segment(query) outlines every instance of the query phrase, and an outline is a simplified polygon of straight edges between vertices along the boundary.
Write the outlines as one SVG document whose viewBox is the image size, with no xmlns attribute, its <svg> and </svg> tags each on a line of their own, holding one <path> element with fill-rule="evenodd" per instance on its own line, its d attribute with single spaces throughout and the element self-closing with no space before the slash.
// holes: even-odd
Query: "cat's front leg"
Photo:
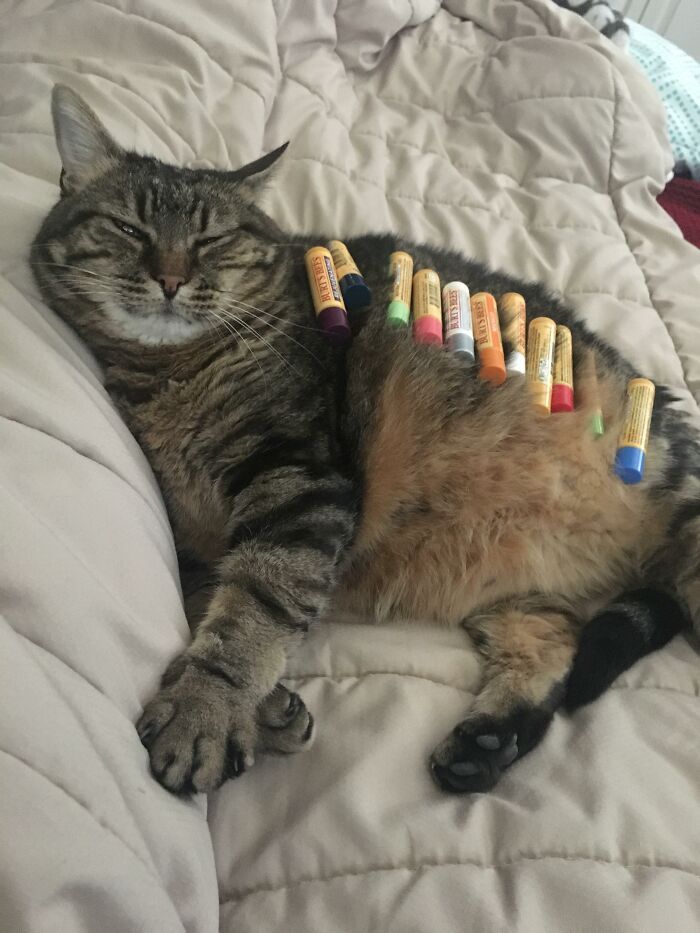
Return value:
<svg viewBox="0 0 700 933">
<path fill-rule="evenodd" d="M 310 741 L 314 721 L 298 697 L 277 684 L 284 671 L 287 651 L 322 613 L 335 586 L 337 563 L 351 536 L 354 523 L 354 493 L 348 481 L 336 475 L 314 476 L 310 486 L 307 473 L 300 468 L 272 493 L 248 488 L 238 507 L 231 526 L 232 549 L 220 567 L 220 581 L 191 645 L 166 670 L 159 693 L 147 706 L 136 728 L 148 751 L 154 776 L 167 788 L 177 793 L 213 790 L 229 777 L 236 777 L 252 764 L 256 751 L 288 753 L 305 747 Z"/>
</svg>

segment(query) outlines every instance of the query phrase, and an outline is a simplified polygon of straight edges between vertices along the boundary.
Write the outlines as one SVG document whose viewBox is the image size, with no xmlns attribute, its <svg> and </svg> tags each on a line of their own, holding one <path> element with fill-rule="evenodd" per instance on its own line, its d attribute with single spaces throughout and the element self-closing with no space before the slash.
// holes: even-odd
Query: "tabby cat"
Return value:
<svg viewBox="0 0 700 933">
<path fill-rule="evenodd" d="M 303 260 L 305 248 L 326 238 L 284 235 L 258 205 L 260 190 L 283 147 L 238 171 L 186 170 L 120 148 L 74 91 L 58 86 L 53 95 L 54 124 L 63 167 L 61 198 L 46 217 L 31 250 L 33 269 L 47 303 L 72 325 L 102 363 L 107 388 L 158 476 L 172 524 L 194 638 L 188 649 L 172 661 L 137 726 L 156 778 L 173 792 L 209 791 L 252 765 L 256 752 L 290 753 L 310 745 L 314 722 L 300 697 L 282 685 L 286 655 L 315 621 L 342 608 L 382 621 L 419 618 L 466 629 L 483 657 L 483 685 L 466 717 L 437 748 L 430 760 L 433 777 L 447 791 L 483 791 L 542 738 L 558 706 L 574 708 L 599 695 L 619 673 L 700 616 L 700 447 L 667 390 L 658 388 L 645 481 L 636 487 L 623 485 L 610 471 L 631 367 L 540 286 L 520 282 L 459 255 L 381 234 L 347 241 L 375 296 L 346 352 L 328 347 L 314 324 Z M 416 264 L 482 291 L 523 293 L 530 317 L 544 313 L 573 329 L 577 412 L 546 418 L 533 415 L 522 376 L 496 389 L 479 380 L 475 365 L 387 327 L 388 255 L 397 248 L 410 250 Z M 593 403 L 583 354 L 595 357 L 607 433 L 595 440 L 588 429 Z"/>
</svg>

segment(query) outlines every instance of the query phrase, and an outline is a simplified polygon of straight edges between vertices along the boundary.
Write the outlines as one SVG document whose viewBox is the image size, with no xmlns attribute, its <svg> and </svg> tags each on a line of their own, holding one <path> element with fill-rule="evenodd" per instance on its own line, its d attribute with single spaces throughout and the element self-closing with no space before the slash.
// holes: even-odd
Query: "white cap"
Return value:
<svg viewBox="0 0 700 933">
<path fill-rule="evenodd" d="M 506 362 L 506 369 L 507 373 L 518 374 L 525 374 L 526 370 L 526 359 L 524 354 L 518 351 L 513 351 L 509 356 Z"/>
</svg>

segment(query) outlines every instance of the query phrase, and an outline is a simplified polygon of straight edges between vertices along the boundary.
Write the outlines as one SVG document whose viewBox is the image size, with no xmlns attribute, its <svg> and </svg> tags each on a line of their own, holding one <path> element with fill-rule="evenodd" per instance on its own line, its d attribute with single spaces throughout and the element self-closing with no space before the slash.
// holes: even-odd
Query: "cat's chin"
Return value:
<svg viewBox="0 0 700 933">
<path fill-rule="evenodd" d="M 104 307 L 104 311 L 114 333 L 123 339 L 136 341 L 145 345 L 176 345 L 186 343 L 204 333 L 211 324 L 205 319 L 190 321 L 172 312 L 166 313 L 133 313 L 115 303 Z"/>
</svg>

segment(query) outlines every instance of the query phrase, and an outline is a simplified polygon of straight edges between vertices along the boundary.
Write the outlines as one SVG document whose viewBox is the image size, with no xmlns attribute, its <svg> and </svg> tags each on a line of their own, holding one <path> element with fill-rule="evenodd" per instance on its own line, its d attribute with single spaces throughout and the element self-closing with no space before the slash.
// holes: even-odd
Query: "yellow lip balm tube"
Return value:
<svg viewBox="0 0 700 933">
<path fill-rule="evenodd" d="M 526 370 L 526 305 L 523 297 L 517 293 L 506 293 L 498 300 L 498 310 L 501 328 L 502 339 L 509 342 L 513 349 L 505 362 L 507 374 L 524 374 Z"/>
<path fill-rule="evenodd" d="M 551 413 L 568 412 L 574 411 L 573 362 L 573 351 L 572 336 L 569 328 L 562 325 L 557 325 L 556 330 L 555 349 L 553 369 L 553 382 L 551 404 Z"/>
<path fill-rule="evenodd" d="M 325 247 L 318 246 L 310 248 L 305 254 L 305 264 L 318 325 L 330 343 L 336 346 L 344 346 L 350 341 L 351 333 L 346 310 L 340 290 L 331 254 Z"/>
<path fill-rule="evenodd" d="M 432 269 L 423 269 L 416 273 L 413 278 L 412 298 L 413 320 L 413 332 L 414 340 L 418 343 L 443 345 L 443 335 L 442 312 L 439 275 Z"/>
<path fill-rule="evenodd" d="M 627 397 L 625 417 L 619 438 L 614 467 L 615 472 L 625 484 L 638 484 L 643 477 L 655 392 L 655 386 L 651 381 L 643 378 L 636 378 L 629 381 L 627 388 Z"/>
<path fill-rule="evenodd" d="M 370 290 L 360 272 L 349 251 L 343 242 L 338 240 L 330 240 L 327 245 L 332 257 L 344 302 L 348 311 L 357 311 L 370 305 L 372 296 Z"/>
<path fill-rule="evenodd" d="M 605 433 L 604 420 L 601 404 L 597 373 L 597 368 L 594 354 L 590 350 L 588 361 L 590 369 L 590 392 L 594 402 L 593 412 L 591 416 L 590 427 L 592 433 L 594 437 L 600 437 Z"/>
<path fill-rule="evenodd" d="M 413 259 L 407 252 L 397 251 L 390 254 L 390 273 L 392 280 L 392 295 L 387 311 L 387 320 L 390 325 L 396 327 L 403 327 L 408 326 L 410 317 L 413 274 Z"/>
<path fill-rule="evenodd" d="M 526 377 L 533 404 L 537 411 L 544 415 L 550 415 L 552 388 L 553 365 L 556 331 L 556 325 L 552 319 L 545 317 L 537 317 L 530 322 L 528 332 L 526 362 Z"/>
</svg>

